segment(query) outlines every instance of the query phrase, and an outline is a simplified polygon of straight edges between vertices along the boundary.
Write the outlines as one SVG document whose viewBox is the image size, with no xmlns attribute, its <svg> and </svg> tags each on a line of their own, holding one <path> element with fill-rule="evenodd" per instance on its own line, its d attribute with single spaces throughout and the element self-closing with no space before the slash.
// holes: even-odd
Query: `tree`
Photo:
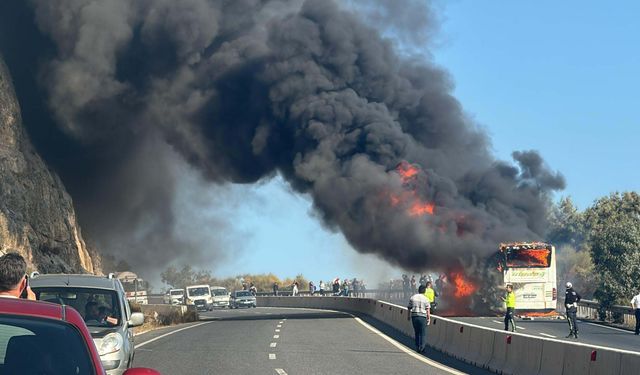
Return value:
<svg viewBox="0 0 640 375">
<path fill-rule="evenodd" d="M 210 272 L 201 270 L 197 271 L 188 265 L 184 265 L 179 271 L 173 266 L 168 267 L 165 271 L 161 273 L 161 281 L 175 288 L 184 288 L 189 285 L 204 284 L 208 284 L 212 278 Z"/>
<path fill-rule="evenodd" d="M 566 245 L 570 245 L 579 250 L 582 248 L 586 235 L 584 221 L 584 215 L 577 208 L 570 197 L 564 197 L 557 204 L 553 205 L 549 213 L 548 220 L 549 224 L 546 239 L 556 246 Z"/>
<path fill-rule="evenodd" d="M 590 208 L 585 213 L 586 224 L 589 232 L 588 242 L 593 261 L 600 280 L 595 295 L 603 309 L 615 304 L 627 304 L 630 297 L 635 294 L 640 286 L 640 280 L 637 276 L 640 272 L 640 196 L 634 192 L 626 192 L 624 193 L 614 193 L 607 197 L 601 198 Z"/>
<path fill-rule="evenodd" d="M 580 293 L 583 298 L 588 299 L 593 298 L 598 283 L 598 279 L 592 259 L 589 251 L 579 250 L 569 245 L 561 245 L 557 250 L 557 271 L 559 285 L 564 286 L 567 281 L 571 282 L 579 288 Z"/>
</svg>

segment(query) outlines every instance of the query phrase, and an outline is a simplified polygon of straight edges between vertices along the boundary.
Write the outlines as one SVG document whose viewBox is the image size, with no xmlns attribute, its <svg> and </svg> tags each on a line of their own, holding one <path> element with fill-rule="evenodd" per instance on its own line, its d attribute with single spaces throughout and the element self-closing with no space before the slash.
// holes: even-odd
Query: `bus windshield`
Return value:
<svg viewBox="0 0 640 375">
<path fill-rule="evenodd" d="M 540 248 L 536 249 L 509 249 L 506 253 L 506 266 L 509 268 L 546 268 L 550 267 L 551 259 L 551 250 L 546 248 Z"/>
</svg>

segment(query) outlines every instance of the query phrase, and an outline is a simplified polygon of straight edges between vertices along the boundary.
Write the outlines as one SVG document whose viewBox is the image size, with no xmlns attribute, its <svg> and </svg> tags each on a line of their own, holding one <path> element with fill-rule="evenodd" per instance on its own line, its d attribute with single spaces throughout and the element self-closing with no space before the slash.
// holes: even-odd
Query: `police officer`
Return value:
<svg viewBox="0 0 640 375">
<path fill-rule="evenodd" d="M 430 307 L 431 313 L 433 313 L 437 304 L 435 301 L 435 299 L 438 295 L 436 291 L 432 288 L 432 284 L 431 280 L 426 282 L 425 290 L 424 294 L 430 303 Z"/>
<path fill-rule="evenodd" d="M 506 294 L 503 300 L 506 304 L 506 311 L 504 321 L 505 326 L 504 330 L 507 331 L 509 330 L 509 324 L 511 324 L 511 332 L 515 332 L 516 326 L 514 318 L 516 302 L 515 304 L 515 294 L 513 290 L 513 285 L 507 283 L 506 290 Z"/>
<path fill-rule="evenodd" d="M 577 340 L 578 336 L 578 329 L 576 321 L 577 307 L 577 303 L 581 300 L 581 296 L 573 289 L 571 282 L 567 282 L 566 285 L 565 300 L 565 304 L 567 319 L 569 326 L 570 330 L 569 335 L 565 338 L 575 337 Z"/>
</svg>

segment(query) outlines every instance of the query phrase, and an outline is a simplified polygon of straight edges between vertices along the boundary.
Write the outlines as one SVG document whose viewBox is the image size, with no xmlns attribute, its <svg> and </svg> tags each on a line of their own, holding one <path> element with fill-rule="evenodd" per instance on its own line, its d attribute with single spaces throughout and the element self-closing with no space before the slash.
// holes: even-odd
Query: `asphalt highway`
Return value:
<svg viewBox="0 0 640 375">
<path fill-rule="evenodd" d="M 218 310 L 201 314 L 201 321 L 153 331 L 136 336 L 136 351 L 134 366 L 152 367 L 164 374 L 275 374 L 279 375 L 294 374 L 456 374 L 464 373 L 489 374 L 484 370 L 473 367 L 436 352 L 428 351 L 425 355 L 417 354 L 412 350 L 412 340 L 400 335 L 396 336 L 392 330 L 372 320 L 356 318 L 348 314 L 329 311 L 281 308 L 260 308 L 233 310 Z"/>
<path fill-rule="evenodd" d="M 640 336 L 635 336 L 633 332 L 621 329 L 578 320 L 579 337 L 577 340 L 573 338 L 565 338 L 569 332 L 568 322 L 563 319 L 537 318 L 534 320 L 528 320 L 516 319 L 517 332 L 545 338 L 551 338 L 613 348 L 634 351 L 640 351 Z M 458 317 L 450 319 L 496 329 L 504 329 L 503 317 Z"/>
</svg>

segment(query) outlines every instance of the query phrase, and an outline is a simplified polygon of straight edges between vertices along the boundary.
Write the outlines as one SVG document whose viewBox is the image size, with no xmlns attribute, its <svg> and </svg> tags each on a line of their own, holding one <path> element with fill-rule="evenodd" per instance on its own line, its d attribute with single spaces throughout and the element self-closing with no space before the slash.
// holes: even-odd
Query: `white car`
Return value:
<svg viewBox="0 0 640 375">
<path fill-rule="evenodd" d="M 209 285 L 192 285 L 185 288 L 186 293 L 184 297 L 186 305 L 195 305 L 196 309 L 203 311 L 211 310 L 213 302 Z"/>
<path fill-rule="evenodd" d="M 222 307 L 222 308 L 230 306 L 230 294 L 226 288 L 218 286 L 211 286 L 210 288 L 212 296 L 213 302 L 212 307 Z"/>
<path fill-rule="evenodd" d="M 167 304 L 178 305 L 183 303 L 184 291 L 183 289 L 171 289 L 164 295 L 163 300 L 165 304 Z"/>
</svg>

